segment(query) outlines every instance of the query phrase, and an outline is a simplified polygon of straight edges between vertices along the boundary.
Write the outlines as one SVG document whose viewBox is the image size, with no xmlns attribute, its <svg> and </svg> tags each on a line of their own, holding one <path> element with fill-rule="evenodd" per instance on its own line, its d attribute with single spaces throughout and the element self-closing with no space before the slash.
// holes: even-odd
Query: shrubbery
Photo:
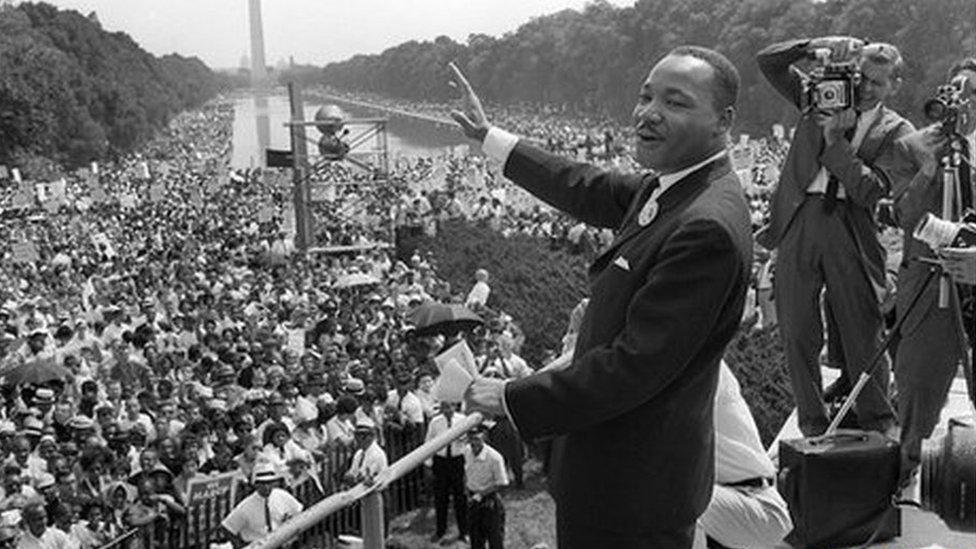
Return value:
<svg viewBox="0 0 976 549">
<path fill-rule="evenodd" d="M 0 164 L 25 166 L 31 157 L 40 156 L 71 166 L 135 149 L 179 112 L 199 106 L 218 92 L 219 78 L 200 59 L 171 55 L 157 58 L 144 50 L 123 32 L 105 32 L 96 21 L 75 11 L 61 10 L 46 4 L 23 3 L 15 7 L 0 7 Z"/>
<path fill-rule="evenodd" d="M 512 315 L 527 335 L 523 354 L 533 367 L 540 367 L 539 362 L 547 349 L 559 349 L 571 310 L 587 292 L 586 275 L 588 264 L 584 257 L 550 249 L 547 240 L 521 235 L 506 238 L 482 224 L 459 221 L 442 223 L 438 236 L 431 238 L 422 236 L 417 244 L 420 252 L 432 252 L 439 276 L 450 282 L 455 292 L 467 292 L 473 283 L 475 269 L 484 268 L 490 272 L 492 293 L 488 304 Z M 744 396 L 752 410 L 764 442 L 769 444 L 792 408 L 793 404 L 785 358 L 775 329 L 740 333 L 729 346 L 726 358 L 741 383 Z"/>
</svg>

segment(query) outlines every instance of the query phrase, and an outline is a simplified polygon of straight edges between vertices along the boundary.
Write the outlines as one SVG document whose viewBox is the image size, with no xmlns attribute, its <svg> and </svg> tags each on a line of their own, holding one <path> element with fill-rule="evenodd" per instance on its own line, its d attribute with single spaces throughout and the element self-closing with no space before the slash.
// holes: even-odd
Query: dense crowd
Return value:
<svg viewBox="0 0 976 549">
<path fill-rule="evenodd" d="M 316 473 L 332 447 L 357 445 L 357 427 L 370 426 L 382 449 L 384 426 L 420 427 L 440 411 L 431 392 L 436 372 L 432 359 L 444 342 L 437 338 L 410 338 L 407 311 L 428 300 L 462 302 L 483 313 L 490 322 L 469 339 L 479 364 L 487 374 L 510 378 L 531 371 L 518 354 L 523 337 L 510 317 L 487 309 L 488 272 L 477 272 L 471 293 L 437 278 L 431 259 L 414 255 L 400 262 L 387 247 L 392 231 L 416 230 L 436 234 L 438 221 L 457 217 L 482 222 L 503 235 L 523 234 L 548 239 L 553 247 L 591 255 L 613 241 L 613 232 L 587 226 L 550 209 L 507 182 L 498 167 L 463 147 L 426 157 L 396 158 L 385 185 L 372 184 L 376 174 L 336 163 L 317 175 L 313 185 L 316 253 L 294 254 L 294 220 L 286 172 L 229 169 L 233 111 L 228 104 L 212 104 L 199 112 L 185 113 L 138 154 L 68 173 L 56 170 L 30 180 L 11 171 L 1 171 L 3 264 L 0 270 L 2 408 L 0 412 L 0 456 L 4 461 L 1 509 L 3 532 L 42 513 L 49 528 L 36 536 L 63 537 L 70 546 L 95 547 L 133 527 L 176 520 L 187 512 L 188 485 L 201 476 L 238 470 L 246 491 L 257 463 L 268 462 L 291 489 L 312 481 L 323 496 L 329 488 Z M 627 131 L 610 124 L 520 105 L 491 111 L 498 119 L 554 151 L 629 171 L 637 167 L 618 143 Z M 749 150 L 755 225 L 763 224 L 768 182 L 786 147 L 781 139 L 741 142 Z M 521 448 L 503 431 L 506 461 L 521 484 Z M 757 265 L 756 290 L 761 294 L 768 276 L 764 258 Z M 423 112 L 439 114 L 444 106 L 420 106 Z M 600 128 L 600 138 L 580 128 Z"/>
<path fill-rule="evenodd" d="M 0 538 L 55 547 L 97 547 L 133 527 L 177 521 L 186 514 L 188 485 L 205 475 L 238 470 L 246 492 L 256 463 L 271 463 L 289 487 L 319 481 L 315 473 L 331 447 L 356 445 L 356 429 L 369 424 L 381 444 L 385 426 L 418 424 L 438 412 L 430 393 L 439 338 L 408 338 L 407 310 L 433 298 L 464 301 L 467 287 L 454 294 L 421 256 L 398 262 L 379 242 L 389 233 L 386 217 L 398 196 L 389 188 L 365 185 L 346 186 L 327 204 L 315 206 L 320 246 L 346 246 L 344 253 L 293 254 L 289 193 L 276 172 L 228 169 L 233 111 L 228 104 L 213 104 L 199 112 L 185 113 L 139 154 L 69 173 L 51 173 L 42 187 L 8 170 L 4 175 L 0 308 L 0 458 L 3 462 Z M 483 367 L 516 350 L 518 332 L 507 317 L 478 306 L 488 323 L 469 340 Z M 421 403 L 420 416 L 405 401 Z M 346 182 L 340 172 L 328 179 Z"/>
</svg>

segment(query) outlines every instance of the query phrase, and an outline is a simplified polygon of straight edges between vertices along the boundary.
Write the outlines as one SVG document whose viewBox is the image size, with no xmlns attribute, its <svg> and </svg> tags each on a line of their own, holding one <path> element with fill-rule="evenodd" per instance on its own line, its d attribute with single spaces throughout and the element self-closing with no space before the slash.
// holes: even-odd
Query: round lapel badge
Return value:
<svg viewBox="0 0 976 549">
<path fill-rule="evenodd" d="M 639 213 L 638 218 L 638 222 L 641 227 L 645 226 L 654 220 L 658 212 L 658 204 L 656 200 L 650 199 L 643 207 Z"/>
</svg>

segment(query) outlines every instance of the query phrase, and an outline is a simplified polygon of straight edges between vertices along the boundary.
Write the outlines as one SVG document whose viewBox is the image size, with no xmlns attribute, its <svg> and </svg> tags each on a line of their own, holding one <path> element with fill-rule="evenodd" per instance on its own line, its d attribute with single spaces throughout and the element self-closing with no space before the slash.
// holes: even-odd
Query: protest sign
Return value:
<svg viewBox="0 0 976 549">
<path fill-rule="evenodd" d="M 38 261 L 40 258 L 37 249 L 33 242 L 27 241 L 20 241 L 12 245 L 13 260 L 16 262 L 27 263 L 32 263 Z"/>
<path fill-rule="evenodd" d="M 206 477 L 196 477 L 190 480 L 187 485 L 187 501 L 188 505 L 195 505 L 204 503 L 208 501 L 213 501 L 222 496 L 229 496 L 230 501 L 234 501 L 236 494 L 237 484 L 239 477 L 239 473 L 235 472 L 229 472 Z"/>
<path fill-rule="evenodd" d="M 433 358 L 435 363 L 441 373 L 433 389 L 433 395 L 438 401 L 447 402 L 462 402 L 466 390 L 478 375 L 476 363 L 472 351 L 466 342 L 463 340 Z"/>
</svg>

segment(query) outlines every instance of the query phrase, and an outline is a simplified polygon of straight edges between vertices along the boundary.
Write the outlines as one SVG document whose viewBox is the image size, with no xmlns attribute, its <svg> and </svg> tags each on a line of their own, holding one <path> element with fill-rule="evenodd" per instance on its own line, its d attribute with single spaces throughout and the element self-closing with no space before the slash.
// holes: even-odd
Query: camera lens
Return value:
<svg viewBox="0 0 976 549">
<path fill-rule="evenodd" d="M 971 420 L 960 418 L 953 418 L 949 420 L 948 430 L 944 438 L 923 446 L 921 474 L 921 503 L 924 508 L 937 514 L 951 530 L 976 533 L 976 486 L 972 483 L 976 475 L 976 429 Z"/>
<path fill-rule="evenodd" d="M 836 93 L 833 88 L 829 88 L 823 91 L 823 97 L 825 101 L 831 102 L 836 100 Z"/>
</svg>

